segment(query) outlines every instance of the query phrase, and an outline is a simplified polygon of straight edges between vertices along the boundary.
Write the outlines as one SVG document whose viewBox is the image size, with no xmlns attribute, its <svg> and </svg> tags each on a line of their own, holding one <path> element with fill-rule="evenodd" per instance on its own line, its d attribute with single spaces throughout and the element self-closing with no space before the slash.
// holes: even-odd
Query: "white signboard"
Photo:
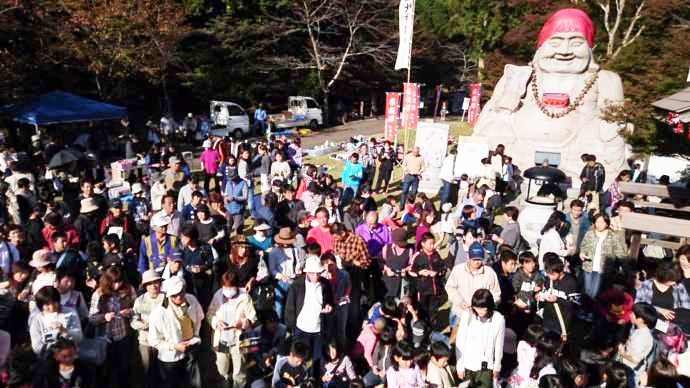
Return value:
<svg viewBox="0 0 690 388">
<path fill-rule="evenodd" d="M 439 175 L 443 161 L 447 153 L 449 125 L 444 123 L 436 123 L 424 121 L 420 121 L 417 125 L 415 147 L 420 147 L 420 153 L 425 161 L 425 168 L 420 181 L 418 191 L 433 195 L 437 194 L 441 185 Z"/>
<path fill-rule="evenodd" d="M 489 149 L 489 141 L 487 138 L 474 136 L 459 136 L 458 138 L 456 163 L 455 170 L 455 175 L 458 177 L 465 173 L 470 177 L 477 177 L 482 176 L 484 169 L 481 160 L 488 157 Z"/>
<path fill-rule="evenodd" d="M 657 183 L 657 180 L 663 175 L 668 175 L 671 183 L 678 181 L 686 169 L 690 168 L 690 161 L 682 157 L 669 157 L 653 155 L 649 158 L 649 163 L 647 169 L 647 173 L 648 183 Z"/>
<path fill-rule="evenodd" d="M 469 109 L 470 102 L 470 98 L 469 97 L 465 97 L 462 104 L 462 110 L 466 110 L 465 111 Z"/>
</svg>

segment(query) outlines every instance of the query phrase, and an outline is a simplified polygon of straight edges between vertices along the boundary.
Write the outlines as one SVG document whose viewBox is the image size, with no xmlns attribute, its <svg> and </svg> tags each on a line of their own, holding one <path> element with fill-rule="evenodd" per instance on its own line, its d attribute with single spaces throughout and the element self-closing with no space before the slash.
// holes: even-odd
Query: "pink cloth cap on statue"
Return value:
<svg viewBox="0 0 690 388">
<path fill-rule="evenodd" d="M 594 25 L 587 13 L 580 9 L 574 8 L 566 8 L 558 11 L 551 15 L 542 28 L 538 36 L 537 49 L 546 41 L 554 35 L 558 33 L 569 32 L 577 32 L 582 34 L 587 41 L 590 47 L 593 47 L 594 31 Z"/>
</svg>

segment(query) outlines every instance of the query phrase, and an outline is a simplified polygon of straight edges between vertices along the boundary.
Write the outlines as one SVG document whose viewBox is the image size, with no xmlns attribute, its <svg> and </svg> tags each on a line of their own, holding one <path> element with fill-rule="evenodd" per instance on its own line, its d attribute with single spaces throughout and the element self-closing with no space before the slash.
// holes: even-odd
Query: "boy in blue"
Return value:
<svg viewBox="0 0 690 388">
<path fill-rule="evenodd" d="M 196 213 L 203 199 L 203 194 L 199 191 L 194 191 L 192 194 L 191 202 L 183 207 L 182 214 L 183 219 L 187 222 L 192 222 L 196 221 Z"/>
<path fill-rule="evenodd" d="M 358 193 L 359 186 L 362 180 L 364 171 L 362 166 L 359 162 L 359 154 L 354 152 L 346 163 L 341 176 L 341 180 L 344 187 L 341 202 L 343 206 L 348 204 Z"/>
</svg>

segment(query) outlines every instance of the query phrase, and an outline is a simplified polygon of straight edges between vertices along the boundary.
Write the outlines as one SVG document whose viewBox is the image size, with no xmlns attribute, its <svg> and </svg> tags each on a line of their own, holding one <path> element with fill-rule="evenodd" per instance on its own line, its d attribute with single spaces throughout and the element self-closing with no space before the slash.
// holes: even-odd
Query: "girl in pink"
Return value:
<svg viewBox="0 0 690 388">
<path fill-rule="evenodd" d="M 214 187 L 216 191 L 220 190 L 217 175 L 219 164 L 221 159 L 219 154 L 214 148 L 213 150 L 211 141 L 207 139 L 203 142 L 202 146 L 204 149 L 200 156 L 200 162 L 205 175 L 204 184 L 204 189 L 206 193 L 209 193 L 210 181 L 214 180 Z"/>
<path fill-rule="evenodd" d="M 426 385 L 419 366 L 414 363 L 414 358 L 413 349 L 407 342 L 400 342 L 394 347 L 392 366 L 389 367 L 386 373 L 386 387 L 391 388 L 410 388 L 425 387 Z"/>
<path fill-rule="evenodd" d="M 537 351 L 536 348 L 536 344 L 543 334 L 544 330 L 542 326 L 533 324 L 528 326 L 525 332 L 524 339 L 519 341 L 517 348 L 517 356 L 518 366 L 508 380 L 508 387 L 515 388 L 528 386 L 528 384 L 531 380 L 530 377 Z"/>
</svg>

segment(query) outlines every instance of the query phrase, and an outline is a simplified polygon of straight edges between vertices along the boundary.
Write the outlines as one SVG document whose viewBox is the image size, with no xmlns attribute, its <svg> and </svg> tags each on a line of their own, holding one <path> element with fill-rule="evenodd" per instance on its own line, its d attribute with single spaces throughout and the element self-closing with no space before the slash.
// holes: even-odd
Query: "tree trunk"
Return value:
<svg viewBox="0 0 690 388">
<path fill-rule="evenodd" d="M 478 58 L 477 63 L 477 82 L 481 83 L 484 79 L 485 68 L 485 64 L 483 55 Z"/>
<path fill-rule="evenodd" d="M 171 102 L 167 85 L 167 80 L 164 76 L 161 80 L 161 86 L 163 95 L 165 111 L 167 116 L 169 117 L 173 117 L 172 105 Z"/>
<path fill-rule="evenodd" d="M 324 128 L 328 126 L 330 126 L 329 103 L 329 90 L 324 88 L 323 93 L 322 107 L 323 119 L 323 126 Z"/>
</svg>

